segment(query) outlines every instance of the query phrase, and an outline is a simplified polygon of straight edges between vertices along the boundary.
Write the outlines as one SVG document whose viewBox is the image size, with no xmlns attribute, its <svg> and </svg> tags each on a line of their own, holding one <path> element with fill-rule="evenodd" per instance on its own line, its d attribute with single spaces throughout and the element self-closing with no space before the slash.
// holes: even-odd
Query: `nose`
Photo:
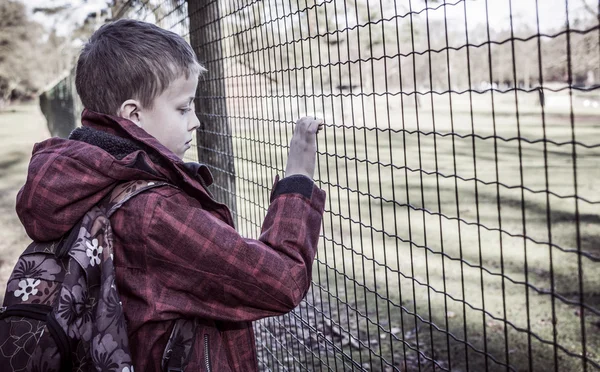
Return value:
<svg viewBox="0 0 600 372">
<path fill-rule="evenodd" d="M 189 130 L 192 131 L 193 131 L 199 128 L 200 124 L 200 122 L 198 118 L 196 113 L 194 111 L 193 117 L 190 122 L 190 126 Z"/>
</svg>

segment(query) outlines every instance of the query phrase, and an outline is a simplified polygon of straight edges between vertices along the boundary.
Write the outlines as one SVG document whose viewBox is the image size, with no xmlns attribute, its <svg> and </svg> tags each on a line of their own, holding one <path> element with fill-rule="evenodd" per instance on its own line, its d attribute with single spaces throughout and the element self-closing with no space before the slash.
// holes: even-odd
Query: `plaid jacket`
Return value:
<svg viewBox="0 0 600 372">
<path fill-rule="evenodd" d="M 212 177 L 207 167 L 196 163 L 184 163 L 155 139 L 130 121 L 85 110 L 82 117 L 83 127 L 75 130 L 69 140 L 53 138 L 35 145 L 26 183 L 17 196 L 17 213 L 29 236 L 38 242 L 56 239 L 70 230 L 83 215 L 119 182 L 140 179 L 167 181 L 173 185 L 153 189 L 137 196 L 120 209 L 111 219 L 115 244 L 117 283 L 127 321 L 131 349 L 137 371 L 160 371 L 162 354 L 175 318 L 197 318 L 199 325 L 188 371 L 205 371 L 205 346 L 213 371 L 252 371 L 258 369 L 254 336 L 251 321 L 288 312 L 298 305 L 310 286 L 312 264 L 316 251 L 326 194 L 304 176 L 294 176 L 275 181 L 271 195 L 271 202 L 258 240 L 242 238 L 234 229 L 231 215 L 226 206 L 215 201 L 203 186 L 212 184 Z"/>
</svg>

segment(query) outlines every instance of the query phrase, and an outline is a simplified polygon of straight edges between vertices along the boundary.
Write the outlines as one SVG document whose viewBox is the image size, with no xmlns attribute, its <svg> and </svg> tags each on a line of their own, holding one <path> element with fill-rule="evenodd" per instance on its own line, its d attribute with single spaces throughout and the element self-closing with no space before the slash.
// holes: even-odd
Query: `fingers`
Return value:
<svg viewBox="0 0 600 372">
<path fill-rule="evenodd" d="M 324 129 L 325 125 L 326 124 L 322 123 L 318 125 L 317 133 L 318 133 L 322 130 Z"/>
<path fill-rule="evenodd" d="M 296 130 L 298 133 L 315 134 L 321 131 L 324 127 L 324 120 L 320 118 L 314 117 L 302 117 L 297 121 L 296 126 Z"/>
<path fill-rule="evenodd" d="M 303 117 L 297 120 L 294 130 L 294 133 L 290 142 L 290 146 L 286 168 L 286 176 L 294 174 L 301 174 L 311 178 L 313 177 L 315 168 L 317 146 L 316 135 L 324 126 L 324 120 L 314 117 Z"/>
</svg>

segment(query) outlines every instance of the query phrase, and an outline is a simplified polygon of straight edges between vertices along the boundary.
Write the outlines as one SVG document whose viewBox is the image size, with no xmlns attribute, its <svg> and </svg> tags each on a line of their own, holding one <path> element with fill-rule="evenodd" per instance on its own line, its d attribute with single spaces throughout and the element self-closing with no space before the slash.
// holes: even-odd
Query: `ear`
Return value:
<svg viewBox="0 0 600 372">
<path fill-rule="evenodd" d="M 142 127 L 141 119 L 140 117 L 141 105 L 139 101 L 132 99 L 128 99 L 122 103 L 119 109 L 118 108 L 117 116 L 127 119 L 133 122 L 140 127 Z"/>
</svg>

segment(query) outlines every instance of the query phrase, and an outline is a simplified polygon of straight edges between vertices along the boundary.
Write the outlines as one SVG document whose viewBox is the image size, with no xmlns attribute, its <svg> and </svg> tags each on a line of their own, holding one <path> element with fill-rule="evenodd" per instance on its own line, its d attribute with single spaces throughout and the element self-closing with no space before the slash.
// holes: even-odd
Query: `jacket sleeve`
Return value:
<svg viewBox="0 0 600 372">
<path fill-rule="evenodd" d="M 148 276 L 156 283 L 149 283 L 152 288 L 156 315 L 165 320 L 174 316 L 195 317 L 225 321 L 249 321 L 289 312 L 298 305 L 309 289 L 312 275 L 312 264 L 315 257 L 319 237 L 325 199 L 325 192 L 320 189 L 307 177 L 289 177 L 276 182 L 271 195 L 271 200 L 258 241 L 244 238 L 232 227 L 204 209 L 183 206 L 179 198 L 185 197 L 179 193 L 167 198 L 158 199 L 146 235 L 146 263 L 148 272 L 156 271 L 158 275 Z"/>
</svg>

